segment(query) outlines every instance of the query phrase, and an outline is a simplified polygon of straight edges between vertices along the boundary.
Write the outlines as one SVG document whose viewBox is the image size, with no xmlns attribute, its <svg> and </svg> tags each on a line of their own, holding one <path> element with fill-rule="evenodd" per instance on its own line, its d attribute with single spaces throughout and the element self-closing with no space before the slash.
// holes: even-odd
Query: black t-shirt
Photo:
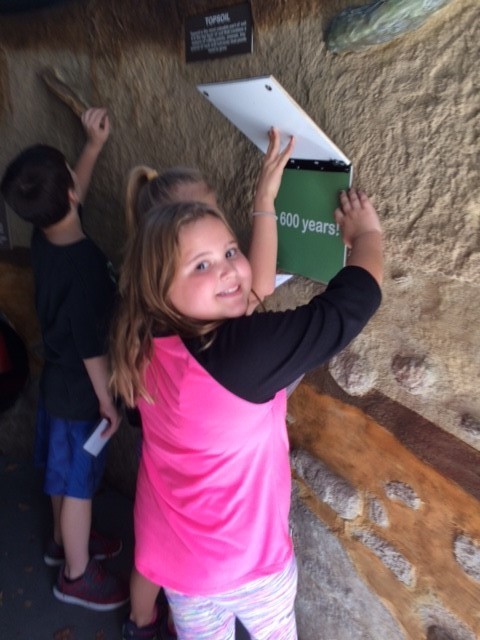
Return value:
<svg viewBox="0 0 480 640">
<path fill-rule="evenodd" d="M 299 376 L 316 368 L 331 358 L 345 347 L 360 332 L 381 303 L 381 291 L 375 279 L 365 270 L 359 267 L 350 266 L 344 268 L 333 278 L 324 292 L 311 300 L 308 304 L 289 311 L 259 313 L 226 321 L 217 329 L 214 341 L 208 348 L 202 350 L 202 340 L 197 338 L 184 341 L 188 350 L 205 369 L 222 385 L 237 396 L 254 403 L 263 403 L 270 399 L 280 390 L 294 382 Z"/>
<path fill-rule="evenodd" d="M 45 360 L 41 380 L 41 390 L 48 412 L 58 417 L 74 420 L 94 420 L 98 415 L 98 401 L 82 360 L 106 354 L 108 345 L 107 339 L 116 288 L 110 263 L 100 249 L 87 237 L 69 245 L 55 245 L 48 241 L 41 230 L 35 229 L 32 238 L 32 263 L 34 274 L 36 307 L 42 333 Z"/>
</svg>

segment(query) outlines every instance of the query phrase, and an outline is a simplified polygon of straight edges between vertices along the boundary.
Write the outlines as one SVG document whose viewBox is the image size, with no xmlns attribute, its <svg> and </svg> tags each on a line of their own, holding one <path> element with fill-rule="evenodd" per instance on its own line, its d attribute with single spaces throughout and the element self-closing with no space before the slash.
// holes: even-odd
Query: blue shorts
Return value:
<svg viewBox="0 0 480 640">
<path fill-rule="evenodd" d="M 35 466 L 45 469 L 44 490 L 46 494 L 72 497 L 82 499 L 91 499 L 98 488 L 104 472 L 106 460 L 106 447 L 95 457 L 83 449 L 83 445 L 97 424 L 99 420 L 77 421 L 64 419 L 51 416 L 45 408 L 40 398 L 37 411 L 34 456 Z"/>
</svg>

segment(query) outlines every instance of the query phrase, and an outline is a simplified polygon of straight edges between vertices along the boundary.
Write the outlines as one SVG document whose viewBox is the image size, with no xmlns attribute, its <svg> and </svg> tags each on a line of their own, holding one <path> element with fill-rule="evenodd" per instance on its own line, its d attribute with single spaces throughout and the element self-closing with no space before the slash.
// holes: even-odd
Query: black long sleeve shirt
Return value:
<svg viewBox="0 0 480 640">
<path fill-rule="evenodd" d="M 280 390 L 295 381 L 299 376 L 316 368 L 327 361 L 349 344 L 351 340 L 359 334 L 380 305 L 381 291 L 375 279 L 362 267 L 348 266 L 343 269 L 332 279 L 324 292 L 316 296 L 307 304 L 288 311 L 258 313 L 226 321 L 217 329 L 214 341 L 208 348 L 202 348 L 202 340 L 197 338 L 184 341 L 188 350 L 207 371 L 222 385 L 237 396 L 254 403 L 262 403 L 268 401 Z"/>
</svg>

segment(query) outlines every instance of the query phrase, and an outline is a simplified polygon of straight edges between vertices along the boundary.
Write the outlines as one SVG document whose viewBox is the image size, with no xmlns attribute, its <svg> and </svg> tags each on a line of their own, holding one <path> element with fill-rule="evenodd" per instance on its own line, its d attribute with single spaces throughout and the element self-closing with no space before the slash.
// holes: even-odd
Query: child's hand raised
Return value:
<svg viewBox="0 0 480 640">
<path fill-rule="evenodd" d="M 82 114 L 81 120 L 87 139 L 88 143 L 100 150 L 108 139 L 110 127 L 107 110 L 104 108 L 90 108 Z"/>
<path fill-rule="evenodd" d="M 383 279 L 383 265 L 382 232 L 381 225 L 375 209 L 366 194 L 362 191 L 351 189 L 340 194 L 340 207 L 335 210 L 335 221 L 339 225 L 345 245 L 350 249 L 346 265 L 359 266 L 366 270 L 381 284 Z"/>
<path fill-rule="evenodd" d="M 80 156 L 75 166 L 75 171 L 77 178 L 77 190 L 80 202 L 83 203 L 90 184 L 92 173 L 97 159 L 109 135 L 109 120 L 106 108 L 90 108 L 82 114 L 81 120 L 87 139 Z"/>
<path fill-rule="evenodd" d="M 339 225 L 344 243 L 348 248 L 352 248 L 353 244 L 358 237 L 366 233 L 375 232 L 382 233 L 380 221 L 374 207 L 366 194 L 360 190 L 350 189 L 346 192 L 341 192 L 340 197 L 340 207 L 335 210 L 334 214 L 336 223 Z"/>
<path fill-rule="evenodd" d="M 263 160 L 262 167 L 259 177 L 254 202 L 254 211 L 270 211 L 274 212 L 274 201 L 278 193 L 284 169 L 292 153 L 294 145 L 294 139 L 292 135 L 289 142 L 284 149 L 280 152 L 280 131 L 273 127 L 268 131 L 269 139 L 269 145 Z"/>
</svg>

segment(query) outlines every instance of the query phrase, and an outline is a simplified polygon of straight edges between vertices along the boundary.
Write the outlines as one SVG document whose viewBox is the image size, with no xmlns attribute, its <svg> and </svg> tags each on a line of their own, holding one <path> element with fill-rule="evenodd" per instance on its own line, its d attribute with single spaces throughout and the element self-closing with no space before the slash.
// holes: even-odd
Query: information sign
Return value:
<svg viewBox="0 0 480 640">
<path fill-rule="evenodd" d="M 191 62 L 252 52 L 252 27 L 251 8 L 249 3 L 243 3 L 200 15 L 187 18 L 185 25 L 185 39 L 186 61 Z"/>
<path fill-rule="evenodd" d="M 348 189 L 350 182 L 350 172 L 335 171 L 333 167 L 320 168 L 315 166 L 298 168 L 298 162 L 294 161 L 285 170 L 280 189 L 276 202 L 278 234 L 278 268 L 284 270 L 326 283 L 344 266 L 346 250 L 333 217 L 333 212 L 338 205 L 338 195 L 341 190 Z"/>
</svg>

